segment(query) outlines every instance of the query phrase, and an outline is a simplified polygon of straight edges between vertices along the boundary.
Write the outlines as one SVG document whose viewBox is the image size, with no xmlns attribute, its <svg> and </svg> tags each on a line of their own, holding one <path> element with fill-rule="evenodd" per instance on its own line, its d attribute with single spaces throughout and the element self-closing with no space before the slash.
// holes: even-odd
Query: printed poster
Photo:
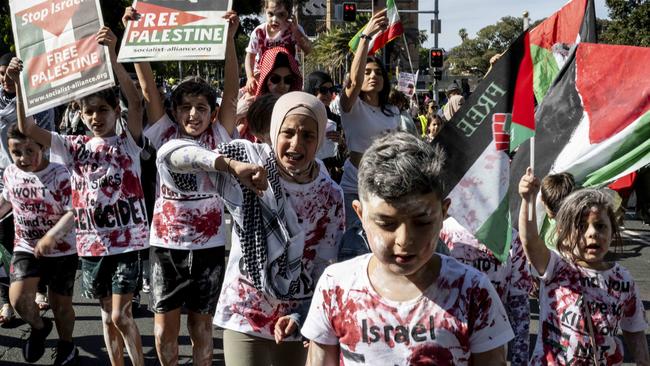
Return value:
<svg viewBox="0 0 650 366">
<path fill-rule="evenodd" d="M 99 0 L 10 0 L 12 24 L 18 57 L 23 61 L 24 69 L 21 75 L 21 83 L 26 114 L 31 115 L 54 107 L 114 85 L 108 50 L 96 42 L 95 35 L 103 24 Z"/>
<path fill-rule="evenodd" d="M 398 84 L 396 89 L 402 92 L 410 98 L 415 94 L 418 76 L 419 71 L 414 74 L 402 72 L 399 73 Z"/>
<path fill-rule="evenodd" d="M 141 16 L 139 20 L 128 23 L 118 58 L 118 62 L 153 61 L 196 60 L 223 60 L 225 57 L 228 23 L 223 17 L 230 8 L 233 0 L 135 0 L 133 6 Z"/>
</svg>

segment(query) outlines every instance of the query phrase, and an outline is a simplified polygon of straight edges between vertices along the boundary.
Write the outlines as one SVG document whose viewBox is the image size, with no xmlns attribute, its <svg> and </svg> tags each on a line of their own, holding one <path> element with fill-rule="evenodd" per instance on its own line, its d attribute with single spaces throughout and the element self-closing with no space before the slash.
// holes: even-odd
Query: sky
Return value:
<svg viewBox="0 0 650 366">
<path fill-rule="evenodd" d="M 479 30 L 486 26 L 497 23 L 501 18 L 507 15 L 521 17 L 524 10 L 528 11 L 531 22 L 549 16 L 566 4 L 568 0 L 439 0 L 439 18 L 442 22 L 441 27 L 442 33 L 439 34 L 439 46 L 448 51 L 462 42 L 457 32 L 462 28 L 466 28 L 470 38 L 474 38 Z M 419 14 L 419 29 L 426 30 L 429 37 L 428 41 L 423 45 L 427 48 L 434 47 L 434 35 L 430 33 L 433 14 Z M 597 18 L 608 18 L 608 10 L 605 4 L 605 0 L 595 0 L 596 14 Z M 419 0 L 419 10 L 434 10 L 434 0 Z"/>
</svg>

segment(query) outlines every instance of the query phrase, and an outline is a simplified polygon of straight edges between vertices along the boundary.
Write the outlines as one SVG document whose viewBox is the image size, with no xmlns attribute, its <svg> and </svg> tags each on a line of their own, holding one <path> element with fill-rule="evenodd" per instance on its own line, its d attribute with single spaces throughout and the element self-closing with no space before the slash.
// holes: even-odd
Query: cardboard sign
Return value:
<svg viewBox="0 0 650 366">
<path fill-rule="evenodd" d="M 24 69 L 21 75 L 21 81 L 25 111 L 28 116 L 43 111 L 114 85 L 113 76 L 108 49 L 98 44 L 94 37 L 103 24 L 99 0 L 11 0 L 10 4 L 14 37 L 16 45 L 17 55 L 23 61 Z"/>
<path fill-rule="evenodd" d="M 227 11 L 231 8 L 232 0 L 190 0 L 186 1 L 172 0 L 147 0 L 141 1 L 135 0 L 133 6 L 141 16 L 139 20 L 129 22 L 122 42 L 118 62 L 153 61 L 194 60 L 225 60 L 225 55 L 228 27 L 228 23 L 223 17 Z"/>
</svg>

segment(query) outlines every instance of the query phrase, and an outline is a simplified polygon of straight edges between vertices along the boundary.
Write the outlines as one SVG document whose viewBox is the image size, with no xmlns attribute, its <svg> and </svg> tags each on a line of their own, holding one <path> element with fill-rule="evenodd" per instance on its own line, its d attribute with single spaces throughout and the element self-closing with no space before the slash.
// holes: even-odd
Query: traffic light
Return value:
<svg viewBox="0 0 650 366">
<path fill-rule="evenodd" d="M 343 5 L 343 20 L 346 21 L 352 22 L 356 20 L 357 4 L 354 2 L 344 2 Z"/>
<path fill-rule="evenodd" d="M 430 67 L 437 68 L 441 68 L 444 66 L 444 62 L 443 58 L 444 54 L 443 49 L 439 48 L 432 48 L 430 51 Z"/>
</svg>

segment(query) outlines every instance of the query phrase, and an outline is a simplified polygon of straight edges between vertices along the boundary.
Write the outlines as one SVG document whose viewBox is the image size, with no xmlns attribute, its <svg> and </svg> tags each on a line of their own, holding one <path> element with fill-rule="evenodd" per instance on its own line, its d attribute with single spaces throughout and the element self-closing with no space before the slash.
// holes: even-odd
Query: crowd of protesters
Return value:
<svg viewBox="0 0 650 366">
<path fill-rule="evenodd" d="M 10 54 L 0 57 L 0 172 L 2 183 L 0 240 L 13 255 L 6 286 L 0 285 L 3 303 L 0 324 L 18 315 L 31 327 L 22 351 L 26 362 L 36 362 L 44 355 L 45 340 L 56 325 L 58 336 L 55 365 L 74 365 L 77 361 L 72 300 L 76 271 L 80 262 L 82 295 L 98 300 L 106 349 L 112 365 L 123 365 L 126 351 L 133 365 L 144 365 L 141 336 L 133 318 L 132 303 L 139 291 L 151 292 L 156 352 L 161 365 L 177 365 L 182 309 L 186 310 L 194 365 L 212 364 L 214 326 L 224 329 L 223 344 L 226 365 L 358 365 L 365 364 L 426 365 L 456 364 L 505 365 L 507 348 L 513 365 L 621 364 L 624 346 L 616 334 L 622 330 L 627 349 L 638 364 L 649 364 L 645 312 L 633 279 L 624 267 L 604 260 L 610 247 L 620 242 L 618 221 L 611 197 L 600 190 L 577 189 L 570 174 L 547 176 L 541 181 L 529 171 L 521 172 L 519 232 L 513 230 L 508 257 L 502 261 L 446 212 L 453 203 L 445 196 L 445 152 L 435 140 L 464 102 L 463 90 L 455 82 L 447 90 L 448 101 L 442 109 L 431 97 L 419 105 L 395 90 L 380 58 L 368 56 L 369 39 L 389 26 L 386 9 L 374 14 L 365 28 L 342 90 L 338 91 L 331 76 L 319 70 L 303 79 L 295 52 L 309 53 L 313 46 L 292 14 L 292 0 L 265 0 L 263 11 L 267 20 L 254 30 L 244 57 L 237 57 L 234 41 L 240 18 L 232 11 L 224 16 L 229 23 L 223 87 L 220 96 L 206 80 L 193 76 L 182 80 L 171 93 L 161 92 L 149 63 L 136 63 L 133 77 L 116 59 L 117 38 L 107 26 L 99 29 L 95 40 L 108 49 L 120 90 L 106 89 L 69 103 L 61 114 L 52 110 L 26 117 L 19 80 L 24 62 Z M 539 191 L 555 228 L 539 236 L 535 216 L 527 211 Z M 540 330 L 536 345 L 529 345 L 529 295 L 540 299 Z M 138 9 L 126 8 L 123 22 L 139 19 Z M 245 66 L 246 85 L 239 88 L 240 58 Z M 52 307 L 54 320 L 39 315 L 46 305 Z M 235 222 L 230 233 L 226 224 L 227 213 Z M 226 262 L 226 241 L 231 235 L 232 245 Z"/>
</svg>

